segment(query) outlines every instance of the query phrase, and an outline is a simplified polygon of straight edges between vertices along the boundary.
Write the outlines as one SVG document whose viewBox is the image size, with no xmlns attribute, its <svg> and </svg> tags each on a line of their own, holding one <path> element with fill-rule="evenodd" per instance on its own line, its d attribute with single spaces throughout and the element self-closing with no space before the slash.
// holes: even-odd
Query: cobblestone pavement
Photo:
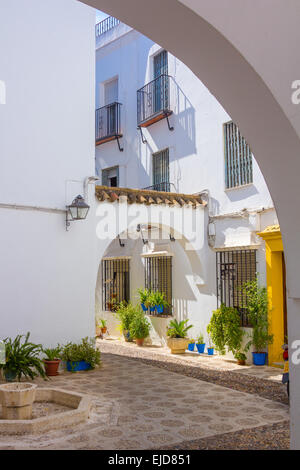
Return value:
<svg viewBox="0 0 300 470">
<path fill-rule="evenodd" d="M 41 435 L 29 436 L 0 436 L 0 448 L 32 449 L 150 449 L 180 446 L 180 443 L 192 443 L 199 439 L 215 437 L 258 427 L 284 423 L 288 418 L 288 405 L 266 399 L 254 394 L 242 392 L 150 365 L 138 360 L 108 353 L 102 353 L 102 366 L 94 371 L 72 374 L 66 372 L 52 379 L 50 385 L 91 395 L 94 399 L 95 408 L 88 422 L 74 427 Z M 44 382 L 38 379 L 39 386 L 49 386 L 49 382 Z"/>
</svg>

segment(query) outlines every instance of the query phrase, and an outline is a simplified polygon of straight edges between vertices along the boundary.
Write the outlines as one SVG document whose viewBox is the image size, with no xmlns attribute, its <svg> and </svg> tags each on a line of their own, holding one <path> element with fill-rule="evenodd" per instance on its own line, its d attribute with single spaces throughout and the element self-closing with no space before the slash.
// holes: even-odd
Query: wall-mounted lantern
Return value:
<svg viewBox="0 0 300 470">
<path fill-rule="evenodd" d="M 90 207 L 85 201 L 83 197 L 79 194 L 73 201 L 71 205 L 65 206 L 67 207 L 66 216 L 66 230 L 68 230 L 69 225 L 70 227 L 70 222 L 78 220 L 85 220 L 89 211 Z"/>
</svg>

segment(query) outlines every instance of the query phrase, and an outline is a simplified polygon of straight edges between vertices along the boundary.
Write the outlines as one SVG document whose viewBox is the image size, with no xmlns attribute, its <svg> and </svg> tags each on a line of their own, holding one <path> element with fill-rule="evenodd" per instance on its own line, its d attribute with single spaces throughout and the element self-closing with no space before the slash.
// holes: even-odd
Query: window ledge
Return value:
<svg viewBox="0 0 300 470">
<path fill-rule="evenodd" d="M 249 184 L 242 185 L 226 188 L 223 190 L 226 192 L 235 191 L 233 190 L 238 190 L 250 187 L 254 185 L 253 181 L 252 183 L 247 183 Z"/>
</svg>

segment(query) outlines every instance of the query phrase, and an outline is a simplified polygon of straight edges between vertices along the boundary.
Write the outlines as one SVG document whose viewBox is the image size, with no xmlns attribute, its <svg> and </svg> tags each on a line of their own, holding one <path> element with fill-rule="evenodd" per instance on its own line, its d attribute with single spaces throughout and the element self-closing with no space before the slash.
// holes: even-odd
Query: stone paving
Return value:
<svg viewBox="0 0 300 470">
<path fill-rule="evenodd" d="M 51 379 L 51 386 L 86 393 L 93 397 L 95 407 L 88 422 L 74 427 L 35 436 L 0 436 L 0 448 L 31 449 L 103 449 L 111 450 L 124 449 L 146 449 L 161 448 L 201 438 L 282 422 L 288 419 L 288 406 L 255 395 L 237 391 L 159 368 L 122 356 L 104 353 L 102 357 L 102 366 L 94 371 L 73 374 L 65 372 L 59 376 Z M 49 386 L 49 382 L 44 382 L 38 379 L 39 386 Z"/>
</svg>

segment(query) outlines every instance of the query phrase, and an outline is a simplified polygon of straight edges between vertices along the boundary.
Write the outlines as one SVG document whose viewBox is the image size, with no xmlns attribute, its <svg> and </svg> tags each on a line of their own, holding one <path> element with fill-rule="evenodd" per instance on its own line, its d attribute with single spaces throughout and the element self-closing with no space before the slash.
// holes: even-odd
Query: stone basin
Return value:
<svg viewBox="0 0 300 470">
<path fill-rule="evenodd" d="M 55 388 L 35 388 L 35 398 L 34 403 L 54 403 L 67 408 L 68 410 L 36 418 L 24 419 L 4 419 L 4 407 L 2 404 L 2 417 L 0 417 L 0 434 L 6 434 L 10 435 L 21 434 L 32 434 L 45 432 L 79 424 L 86 421 L 89 417 L 93 404 L 92 398 L 90 396 Z"/>
<path fill-rule="evenodd" d="M 0 403 L 2 403 L 2 418 L 10 420 L 22 420 L 31 419 L 32 415 L 32 404 L 34 401 L 36 393 L 37 385 L 29 383 L 18 383 L 13 383 L 5 384 L 0 386 Z"/>
</svg>

